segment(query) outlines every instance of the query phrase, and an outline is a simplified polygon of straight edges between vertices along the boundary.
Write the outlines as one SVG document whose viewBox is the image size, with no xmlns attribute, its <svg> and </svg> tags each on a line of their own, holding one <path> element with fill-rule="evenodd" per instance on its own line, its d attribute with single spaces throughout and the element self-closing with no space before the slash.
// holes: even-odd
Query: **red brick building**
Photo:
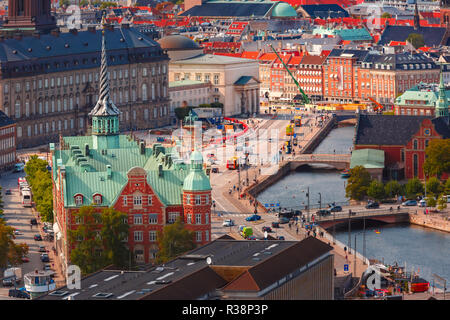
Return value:
<svg viewBox="0 0 450 320">
<path fill-rule="evenodd" d="M 78 221 L 75 215 L 83 205 L 92 205 L 101 213 L 104 208 L 113 208 L 127 214 L 129 227 L 127 243 L 137 263 L 151 263 L 158 251 L 157 237 L 164 227 L 179 218 L 185 223 L 186 228 L 194 232 L 194 242 L 200 245 L 211 241 L 211 186 L 209 180 L 203 169 L 203 159 L 201 153 L 194 151 L 190 156 L 190 164 L 185 164 L 180 155 L 181 150 L 177 147 L 167 148 L 155 143 L 151 148 L 146 148 L 144 141 L 135 140 L 132 136 L 119 135 L 119 110 L 110 99 L 109 82 L 107 75 L 105 40 L 103 40 L 100 95 L 97 103 L 90 113 L 92 120 L 92 136 L 61 137 L 60 148 L 56 149 L 54 144 L 50 144 L 52 155 L 52 170 L 55 217 L 55 246 L 64 270 L 70 265 L 70 252 L 78 243 L 71 243 L 68 230 L 76 230 L 83 221 Z"/>
</svg>

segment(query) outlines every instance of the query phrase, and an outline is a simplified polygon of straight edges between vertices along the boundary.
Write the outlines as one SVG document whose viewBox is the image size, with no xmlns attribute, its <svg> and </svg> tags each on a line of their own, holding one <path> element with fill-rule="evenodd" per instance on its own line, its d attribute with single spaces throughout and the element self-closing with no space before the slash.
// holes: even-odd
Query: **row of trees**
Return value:
<svg viewBox="0 0 450 320">
<path fill-rule="evenodd" d="M 15 229 L 12 227 L 7 225 L 5 220 L 3 218 L 3 208 L 2 189 L 0 186 L 0 268 L 6 268 L 9 264 L 14 266 L 22 263 L 22 257 L 28 254 L 29 248 L 27 244 L 23 243 L 16 244 L 14 241 L 15 237 L 14 232 Z"/>
<path fill-rule="evenodd" d="M 450 178 L 443 184 L 438 178 L 434 177 L 428 179 L 425 186 L 418 178 L 411 179 L 405 184 L 401 184 L 395 180 L 391 180 L 385 184 L 377 180 L 372 180 L 368 171 L 362 166 L 357 166 L 351 169 L 351 174 L 346 187 L 346 196 L 351 199 L 360 201 L 367 197 L 376 200 L 381 201 L 395 198 L 399 196 L 405 196 L 411 199 L 424 195 L 426 188 L 427 194 L 427 205 L 434 207 L 437 203 L 440 209 L 446 208 L 446 200 L 444 200 L 443 195 L 450 194 Z"/>
<path fill-rule="evenodd" d="M 76 230 L 69 231 L 69 238 L 74 247 L 71 253 L 71 262 L 79 267 L 84 274 L 88 274 L 101 269 L 109 265 L 113 265 L 120 268 L 126 267 L 131 268 L 135 263 L 134 258 L 127 246 L 127 240 L 129 232 L 129 226 L 127 220 L 127 214 L 116 210 L 112 208 L 106 208 L 99 212 L 94 206 L 83 206 L 74 216 L 80 224 Z M 185 252 L 195 248 L 194 233 L 186 229 L 180 218 L 175 223 L 165 226 L 163 232 L 158 233 L 157 240 L 159 250 L 156 263 L 164 263 Z"/>
<path fill-rule="evenodd" d="M 47 161 L 40 159 L 34 154 L 27 163 L 25 167 L 26 177 L 27 180 L 30 185 L 33 192 L 33 198 L 36 205 L 36 208 L 40 214 L 43 221 L 49 222 L 53 222 L 53 192 L 51 174 L 48 169 L 48 165 Z"/>
</svg>

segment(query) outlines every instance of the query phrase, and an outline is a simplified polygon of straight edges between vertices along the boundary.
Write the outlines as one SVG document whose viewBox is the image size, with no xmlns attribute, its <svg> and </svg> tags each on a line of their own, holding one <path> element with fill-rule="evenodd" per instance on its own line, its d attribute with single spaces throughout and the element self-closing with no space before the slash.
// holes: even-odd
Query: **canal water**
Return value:
<svg viewBox="0 0 450 320">
<path fill-rule="evenodd" d="M 406 263 L 407 271 L 411 271 L 412 268 L 423 277 L 431 282 L 433 272 L 445 278 L 450 282 L 450 234 L 408 224 L 400 225 L 382 225 L 366 228 L 366 257 L 381 260 L 388 264 L 396 262 L 403 267 Z M 310 207 L 318 207 L 320 198 L 323 207 L 332 202 L 342 203 L 349 200 L 345 197 L 345 186 L 346 180 L 341 178 L 338 170 L 304 167 L 299 170 L 290 174 L 267 189 L 257 197 L 262 204 L 279 203 L 281 207 L 298 208 L 302 209 L 308 201 L 305 195 L 308 185 L 310 189 Z M 317 147 L 314 153 L 341 154 L 350 152 L 354 135 L 354 126 L 337 128 L 331 131 L 327 138 Z M 336 230 L 336 238 L 345 244 L 348 244 L 348 233 L 344 230 Z M 361 232 L 357 237 L 357 251 L 362 253 L 363 244 L 363 237 Z M 355 228 L 351 234 L 352 248 L 354 245 L 354 234 L 363 231 Z"/>
</svg>

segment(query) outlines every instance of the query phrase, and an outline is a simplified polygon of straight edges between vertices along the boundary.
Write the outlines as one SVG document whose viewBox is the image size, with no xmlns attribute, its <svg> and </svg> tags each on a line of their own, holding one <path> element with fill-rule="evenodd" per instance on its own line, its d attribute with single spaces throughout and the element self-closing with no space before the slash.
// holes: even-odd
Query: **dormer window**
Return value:
<svg viewBox="0 0 450 320">
<path fill-rule="evenodd" d="M 83 196 L 81 195 L 77 195 L 74 197 L 76 206 L 81 206 L 83 203 Z"/>
<path fill-rule="evenodd" d="M 94 204 L 98 205 L 102 204 L 102 196 L 100 194 L 96 194 L 95 196 L 94 194 L 93 200 Z"/>
</svg>

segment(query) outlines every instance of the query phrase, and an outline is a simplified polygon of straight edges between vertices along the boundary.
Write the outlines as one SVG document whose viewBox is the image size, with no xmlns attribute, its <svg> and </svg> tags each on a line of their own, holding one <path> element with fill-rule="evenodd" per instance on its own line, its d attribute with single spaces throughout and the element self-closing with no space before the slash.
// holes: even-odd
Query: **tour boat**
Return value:
<svg viewBox="0 0 450 320">
<path fill-rule="evenodd" d="M 418 292 L 425 292 L 429 290 L 430 286 L 429 282 L 423 278 L 417 277 L 413 279 L 411 283 L 411 290 L 413 293 Z"/>
<path fill-rule="evenodd" d="M 350 174 L 349 170 L 344 170 L 341 172 L 341 176 L 342 178 L 346 178 L 350 177 Z"/>
</svg>

